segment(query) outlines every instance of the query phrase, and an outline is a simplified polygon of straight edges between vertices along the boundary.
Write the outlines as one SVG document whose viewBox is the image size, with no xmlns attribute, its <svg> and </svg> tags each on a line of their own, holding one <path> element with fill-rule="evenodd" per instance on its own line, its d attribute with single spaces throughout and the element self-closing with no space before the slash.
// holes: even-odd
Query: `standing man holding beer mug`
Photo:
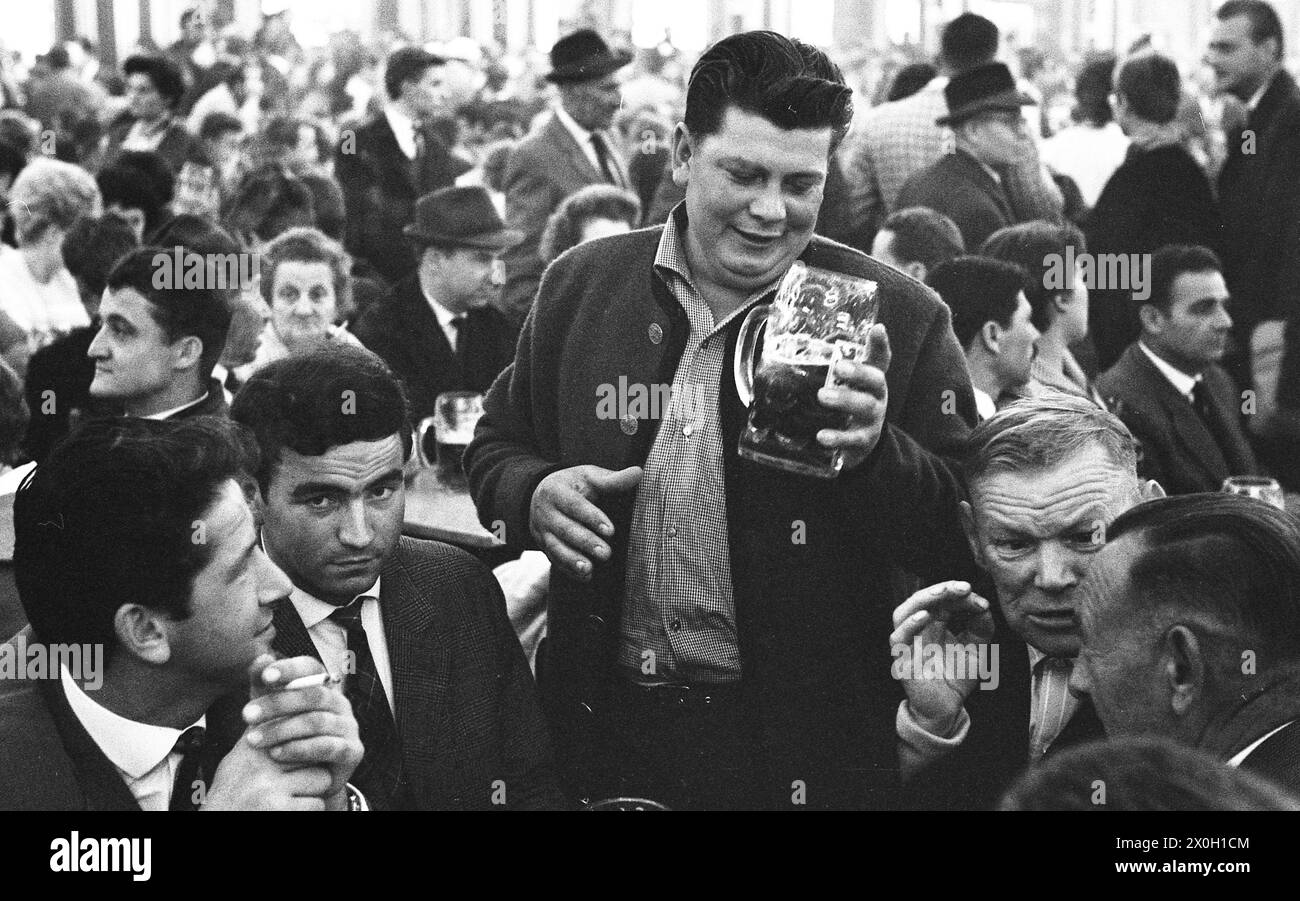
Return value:
<svg viewBox="0 0 1300 901">
<path fill-rule="evenodd" d="M 552 560 L 548 636 L 537 671 L 567 791 L 578 800 L 634 795 L 684 809 L 888 807 L 897 779 L 892 717 L 902 694 L 873 655 L 890 631 L 890 566 L 901 563 L 923 578 L 950 578 L 972 566 L 957 520 L 957 481 L 934 452 L 954 452 L 975 416 L 969 378 L 944 305 L 923 285 L 851 249 L 813 236 L 829 162 L 852 117 L 851 94 L 837 66 L 818 49 L 771 32 L 748 32 L 724 38 L 703 55 L 690 76 L 685 117 L 673 135 L 673 178 L 687 193 L 664 227 L 591 241 L 556 261 L 545 273 L 513 364 L 494 385 L 464 463 L 482 520 L 504 522 L 507 543 L 544 550 Z M 793 363 L 815 346 L 821 358 L 781 369 L 789 416 L 772 403 L 772 378 L 750 370 L 760 336 L 740 327 L 752 310 L 775 299 L 767 325 Z M 816 270 L 847 277 L 871 303 L 847 309 L 837 288 L 812 299 L 799 283 Z M 802 468 L 783 465 L 782 456 L 808 456 L 812 441 L 833 453 Z M 821 364 L 825 386 L 810 392 L 793 382 Z M 752 386 L 768 417 L 756 422 L 740 399 Z M 799 318 L 821 322 L 800 337 Z M 793 267 L 798 277 L 775 293 Z M 811 420 L 825 425 L 793 435 Z"/>
</svg>

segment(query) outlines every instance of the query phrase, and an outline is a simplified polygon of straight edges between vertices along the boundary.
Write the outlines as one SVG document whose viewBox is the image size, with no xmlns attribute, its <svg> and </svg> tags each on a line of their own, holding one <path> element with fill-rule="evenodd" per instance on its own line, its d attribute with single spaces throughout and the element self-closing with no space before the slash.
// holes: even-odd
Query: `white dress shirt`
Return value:
<svg viewBox="0 0 1300 901">
<path fill-rule="evenodd" d="M 1292 720 L 1280 725 L 1254 741 L 1231 757 L 1226 763 L 1230 767 L 1238 767 L 1261 745 L 1278 732 L 1290 725 L 1295 720 Z"/>
<path fill-rule="evenodd" d="M 334 675 L 347 677 L 347 632 L 343 626 L 328 618 L 338 608 L 311 595 L 295 585 L 290 593 L 290 599 L 308 632 L 327 670 Z M 361 620 L 377 672 L 395 717 L 395 699 L 389 655 L 384 631 L 379 600 L 382 580 L 377 578 L 373 586 L 357 597 L 364 597 Z"/>
<path fill-rule="evenodd" d="M 1194 403 L 1194 388 L 1201 380 L 1201 374 L 1191 375 L 1178 369 L 1157 355 L 1144 342 L 1139 341 L 1138 346 L 1178 392 L 1186 398 L 1189 403 Z"/>
<path fill-rule="evenodd" d="M 597 172 L 604 174 L 599 158 L 592 140 L 593 132 L 578 124 L 564 109 L 562 105 L 556 105 L 555 114 L 559 122 L 570 132 L 588 160 Z M 619 164 L 614 155 L 613 145 L 607 134 L 601 133 L 610 156 L 609 165 L 620 187 L 624 186 Z"/>
<path fill-rule="evenodd" d="M 446 337 L 453 352 L 458 350 L 459 329 L 465 322 L 466 314 L 458 314 L 454 313 L 432 297 L 426 293 L 425 297 L 434 313 L 440 328 Z M 453 325 L 453 322 L 459 322 L 459 325 Z"/>
<path fill-rule="evenodd" d="M 413 160 L 417 157 L 416 126 L 414 120 L 403 111 L 391 104 L 385 108 L 385 117 L 396 138 L 402 152 L 409 160 Z"/>
<path fill-rule="evenodd" d="M 993 397 L 979 388 L 972 386 L 978 415 L 980 421 L 990 418 L 997 413 L 996 401 Z"/>
<path fill-rule="evenodd" d="M 165 420 L 183 411 L 197 406 L 206 400 L 208 395 L 206 390 L 198 398 L 174 408 L 145 416 L 139 418 L 157 420 Z"/>
<path fill-rule="evenodd" d="M 98 704 L 72 678 L 66 667 L 61 667 L 61 682 L 71 710 L 91 738 L 117 770 L 141 808 L 146 811 L 165 811 L 169 809 L 175 776 L 183 755 L 173 749 L 184 730 L 142 723 L 125 718 Z M 206 717 L 201 717 L 194 725 L 205 727 Z"/>
</svg>

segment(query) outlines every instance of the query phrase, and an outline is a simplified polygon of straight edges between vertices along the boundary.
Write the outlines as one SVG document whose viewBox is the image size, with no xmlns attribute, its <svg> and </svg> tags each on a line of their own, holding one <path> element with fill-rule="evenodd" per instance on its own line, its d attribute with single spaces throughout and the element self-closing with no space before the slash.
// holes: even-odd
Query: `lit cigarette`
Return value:
<svg viewBox="0 0 1300 901">
<path fill-rule="evenodd" d="M 295 679 L 286 684 L 281 690 L 294 690 L 327 685 L 337 685 L 342 683 L 342 678 L 328 673 L 320 673 Z"/>
</svg>

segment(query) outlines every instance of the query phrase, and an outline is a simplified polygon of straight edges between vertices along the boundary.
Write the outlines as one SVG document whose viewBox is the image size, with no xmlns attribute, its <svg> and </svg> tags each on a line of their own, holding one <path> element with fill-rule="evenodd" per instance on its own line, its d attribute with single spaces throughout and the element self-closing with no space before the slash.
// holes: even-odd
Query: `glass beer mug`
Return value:
<svg viewBox="0 0 1300 901">
<path fill-rule="evenodd" d="M 791 472 L 823 478 L 836 478 L 843 465 L 842 451 L 821 445 L 816 437 L 820 429 L 843 430 L 847 424 L 848 415 L 822 406 L 817 399 L 818 389 L 839 384 L 833 376 L 834 364 L 842 359 L 861 360 L 867 355 L 867 334 L 878 316 L 877 282 L 809 266 L 797 260 L 782 280 L 772 304 L 755 306 L 741 326 L 734 370 L 738 394 L 749 409 L 749 417 L 738 444 L 741 457 Z M 760 355 L 756 352 L 761 323 L 767 324 Z"/>
<path fill-rule="evenodd" d="M 1244 476 L 1231 476 L 1225 480 L 1222 486 L 1222 492 L 1236 494 L 1261 500 L 1280 510 L 1286 511 L 1285 495 L 1282 488 L 1276 480 L 1266 477 Z"/>
</svg>

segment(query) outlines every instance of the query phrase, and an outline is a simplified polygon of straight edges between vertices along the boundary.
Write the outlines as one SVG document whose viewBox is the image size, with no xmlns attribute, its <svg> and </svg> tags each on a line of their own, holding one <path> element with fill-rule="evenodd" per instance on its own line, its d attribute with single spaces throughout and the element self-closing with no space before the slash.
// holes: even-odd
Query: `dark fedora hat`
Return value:
<svg viewBox="0 0 1300 901">
<path fill-rule="evenodd" d="M 417 200 L 414 222 L 404 228 L 404 234 L 418 244 L 503 250 L 524 239 L 523 233 L 507 228 L 498 214 L 487 191 L 480 186 L 454 187 L 441 188 Z"/>
<path fill-rule="evenodd" d="M 944 89 L 944 93 L 949 112 L 935 121 L 940 125 L 954 125 L 988 110 L 1019 110 L 1022 106 L 1033 105 L 1037 102 L 1028 95 L 1018 90 L 1014 78 L 1006 65 L 1001 63 L 988 63 L 953 77 Z"/>
<path fill-rule="evenodd" d="M 597 79 L 624 67 L 632 61 L 633 54 L 624 50 L 613 52 L 597 32 L 590 29 L 580 29 L 558 40 L 550 50 L 551 71 L 544 77 L 553 83 L 579 82 Z"/>
</svg>

